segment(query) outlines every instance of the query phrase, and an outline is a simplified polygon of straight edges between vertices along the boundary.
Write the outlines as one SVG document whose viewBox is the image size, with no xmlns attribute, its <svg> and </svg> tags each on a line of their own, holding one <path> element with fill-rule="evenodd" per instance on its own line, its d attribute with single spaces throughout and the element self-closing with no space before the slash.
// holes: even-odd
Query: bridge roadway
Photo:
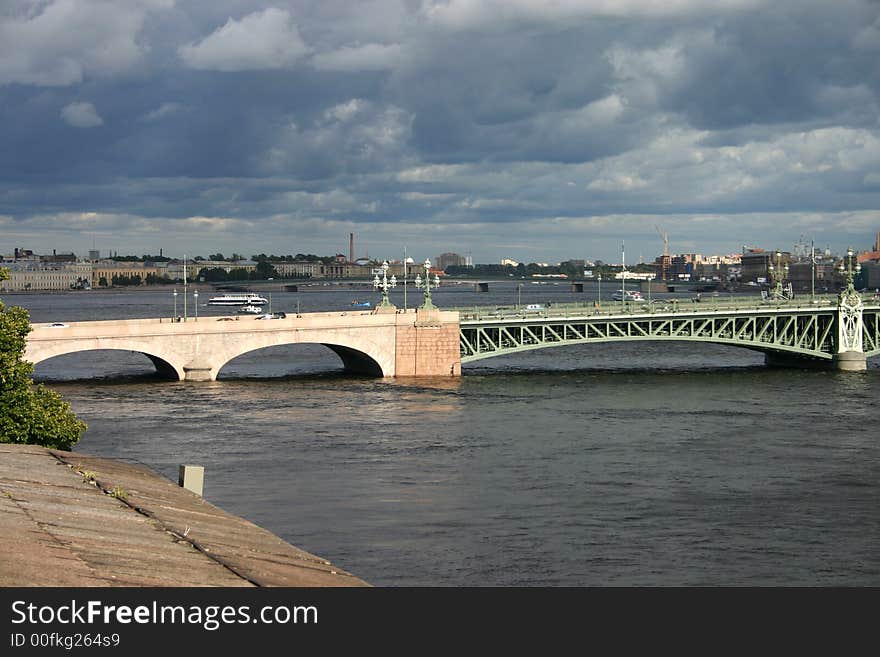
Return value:
<svg viewBox="0 0 880 657">
<path fill-rule="evenodd" d="M 34 364 L 64 354 L 100 349 L 118 349 L 143 353 L 151 359 L 160 375 L 173 380 L 203 381 L 214 380 L 222 367 L 233 358 L 254 350 L 284 344 L 314 343 L 326 345 L 341 357 L 345 369 L 377 376 L 458 376 L 462 363 L 527 350 L 584 343 L 649 340 L 704 342 L 731 345 L 761 351 L 771 365 L 816 366 L 845 370 L 865 370 L 867 358 L 880 354 L 880 300 L 875 298 L 844 303 L 833 296 L 768 304 L 759 299 L 713 297 L 700 302 L 614 303 L 601 305 L 559 304 L 536 311 L 513 308 L 477 307 L 442 310 L 399 310 L 393 307 L 360 312 L 290 313 L 286 318 L 256 321 L 252 318 L 206 317 L 177 323 L 166 318 L 75 322 L 61 327 L 35 323 L 27 339 L 25 358 Z"/>
</svg>

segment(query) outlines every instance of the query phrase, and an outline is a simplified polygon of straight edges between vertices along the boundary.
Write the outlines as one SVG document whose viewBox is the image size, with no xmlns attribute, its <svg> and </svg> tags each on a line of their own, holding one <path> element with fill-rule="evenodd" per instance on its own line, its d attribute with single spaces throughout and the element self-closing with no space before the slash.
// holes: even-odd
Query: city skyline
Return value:
<svg viewBox="0 0 880 657">
<path fill-rule="evenodd" d="M 802 237 L 823 249 L 870 248 L 880 222 L 880 5 L 866 0 L 727 0 L 721 3 L 578 0 L 370 2 L 141 0 L 111 4 L 87 0 L 12 1 L 0 9 L 0 113 L 0 226 L 7 249 L 151 252 L 173 245 L 178 254 L 239 251 L 348 254 L 348 235 L 357 234 L 357 257 L 390 258 L 404 250 L 417 261 L 452 250 L 488 264 L 509 257 L 528 262 L 555 262 L 580 257 L 616 262 L 625 240 L 628 262 L 650 261 L 664 249 L 657 229 L 668 235 L 670 252 L 734 253 L 746 246 L 785 250 Z"/>
</svg>

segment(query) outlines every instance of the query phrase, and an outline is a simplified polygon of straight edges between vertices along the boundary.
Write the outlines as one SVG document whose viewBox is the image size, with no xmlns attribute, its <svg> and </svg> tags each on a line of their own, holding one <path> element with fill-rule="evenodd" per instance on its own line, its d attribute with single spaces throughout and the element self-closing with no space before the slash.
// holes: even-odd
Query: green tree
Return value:
<svg viewBox="0 0 880 657">
<path fill-rule="evenodd" d="M 35 444 L 57 449 L 70 450 L 78 441 L 86 426 L 72 411 L 69 405 L 59 394 L 40 385 L 35 385 L 32 380 L 33 365 L 23 359 L 27 335 L 31 330 L 29 314 L 25 309 L 13 306 L 8 308 L 0 300 L 0 443 Z M 8 278 L 7 270 L 0 268 L 0 281 Z"/>
</svg>

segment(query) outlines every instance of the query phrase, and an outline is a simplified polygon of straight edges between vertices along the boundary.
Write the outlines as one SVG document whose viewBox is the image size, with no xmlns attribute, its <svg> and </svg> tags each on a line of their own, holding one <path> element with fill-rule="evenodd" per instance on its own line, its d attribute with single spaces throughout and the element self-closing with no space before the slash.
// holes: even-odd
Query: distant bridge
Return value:
<svg viewBox="0 0 880 657">
<path fill-rule="evenodd" d="M 254 350 L 286 344 L 313 343 L 326 345 L 340 357 L 345 369 L 377 376 L 459 376 L 462 363 L 529 350 L 577 344 L 653 340 L 725 344 L 764 352 L 768 365 L 817 366 L 849 371 L 866 370 L 866 359 L 880 354 L 880 299 L 863 300 L 853 293 L 809 302 L 766 303 L 759 300 L 713 300 L 685 304 L 669 303 L 657 304 L 617 303 L 602 307 L 570 304 L 537 310 L 480 308 L 449 310 L 398 310 L 392 306 L 365 312 L 289 314 L 283 319 L 262 320 L 208 317 L 182 322 L 160 319 L 73 322 L 59 326 L 35 324 L 27 338 L 25 358 L 35 364 L 63 354 L 103 349 L 116 349 L 143 353 L 153 362 L 159 374 L 169 379 L 195 381 L 214 380 L 227 361 Z"/>
</svg>

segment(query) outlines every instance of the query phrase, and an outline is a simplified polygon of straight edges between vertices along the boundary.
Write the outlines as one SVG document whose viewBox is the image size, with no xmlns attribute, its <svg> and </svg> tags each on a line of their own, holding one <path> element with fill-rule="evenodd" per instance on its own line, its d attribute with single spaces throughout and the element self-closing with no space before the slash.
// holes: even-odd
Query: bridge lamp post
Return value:
<svg viewBox="0 0 880 657">
<path fill-rule="evenodd" d="M 598 292 L 598 306 L 602 307 L 601 306 L 601 286 L 602 278 L 601 274 L 597 274 Z"/>
<path fill-rule="evenodd" d="M 389 268 L 388 262 L 384 261 L 382 265 L 382 278 L 380 281 L 378 275 L 374 276 L 373 286 L 377 289 L 381 289 L 382 293 L 382 300 L 379 305 L 382 307 L 390 307 L 392 305 L 389 299 L 388 292 L 389 288 L 393 288 L 396 287 L 396 276 L 392 275 L 390 281 L 387 277 L 387 272 Z"/>
<path fill-rule="evenodd" d="M 854 282 L 855 276 L 861 272 L 861 266 L 857 261 L 853 267 L 853 261 L 856 260 L 853 250 L 849 248 L 845 257 L 839 267 L 839 272 L 845 276 L 847 285 L 846 290 L 847 295 L 855 293 Z"/>
<path fill-rule="evenodd" d="M 187 261 L 187 257 L 184 253 L 183 272 L 183 321 L 185 322 L 187 319 L 187 271 L 186 267 Z"/>
<path fill-rule="evenodd" d="M 199 293 L 197 289 L 195 289 L 194 291 L 194 295 L 195 317 L 195 321 L 199 320 L 198 319 L 198 301 Z"/>
<path fill-rule="evenodd" d="M 178 315 L 177 312 L 177 300 L 178 292 L 176 288 L 173 290 L 174 308 L 173 321 L 176 321 Z"/>
<path fill-rule="evenodd" d="M 775 257 L 776 263 L 775 268 L 772 262 L 768 265 L 768 270 L 775 283 L 773 293 L 773 298 L 777 300 L 783 299 L 783 289 L 782 280 L 788 275 L 789 269 L 787 264 L 783 266 L 781 262 L 782 255 L 780 251 L 775 251 Z"/>
<path fill-rule="evenodd" d="M 519 310 L 521 305 L 521 293 L 522 285 L 521 283 L 517 283 L 517 310 Z"/>
<path fill-rule="evenodd" d="M 420 289 L 424 288 L 424 302 L 421 308 L 428 310 L 434 309 L 437 307 L 432 303 L 431 294 L 431 289 L 432 287 L 436 289 L 440 284 L 439 276 L 435 274 L 434 281 L 431 281 L 430 272 L 430 260 L 427 258 L 423 264 L 425 271 L 425 278 L 423 282 L 419 274 L 417 274 L 415 282 L 416 289 Z"/>
</svg>

